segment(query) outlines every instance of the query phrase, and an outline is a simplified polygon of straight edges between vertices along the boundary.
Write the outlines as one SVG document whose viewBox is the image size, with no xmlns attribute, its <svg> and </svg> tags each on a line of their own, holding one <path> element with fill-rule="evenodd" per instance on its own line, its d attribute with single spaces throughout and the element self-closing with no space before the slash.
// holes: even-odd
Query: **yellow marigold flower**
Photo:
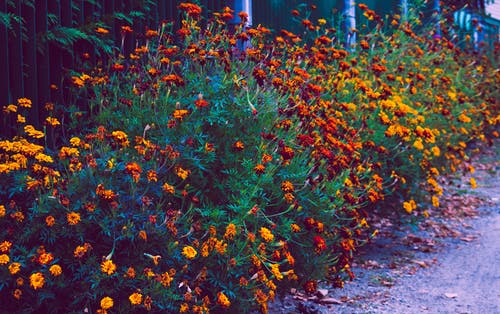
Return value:
<svg viewBox="0 0 500 314">
<path fill-rule="evenodd" d="M 132 305 L 136 305 L 141 304 L 142 300 L 142 294 L 138 293 L 134 293 L 129 296 L 129 301 L 130 301 Z"/>
<path fill-rule="evenodd" d="M 116 270 L 116 266 L 113 262 L 112 260 L 106 260 L 101 263 L 101 270 L 102 272 L 107 274 L 108 275 L 112 275 Z"/>
<path fill-rule="evenodd" d="M 103 34 L 108 34 L 109 32 L 109 30 L 105 28 L 99 27 L 98 26 L 95 30 L 96 33 Z"/>
<path fill-rule="evenodd" d="M 0 218 L 5 216 L 6 212 L 6 210 L 4 205 L 0 205 Z M 1 174 L 1 170 L 0 172 Z"/>
<path fill-rule="evenodd" d="M 3 241 L 5 242 L 0 243 L 0 251 L 3 252 L 8 252 L 10 249 L 12 245 L 12 242 L 8 241 Z"/>
<path fill-rule="evenodd" d="M 197 253 L 197 251 L 191 246 L 185 246 L 183 249 L 182 253 L 186 258 L 190 259 L 194 259 L 196 257 Z"/>
<path fill-rule="evenodd" d="M 27 133 L 30 137 L 37 138 L 42 138 L 46 135 L 42 132 L 37 130 L 31 125 L 26 125 L 24 128 L 25 133 Z"/>
<path fill-rule="evenodd" d="M 43 274 L 39 272 L 37 272 L 32 274 L 31 273 L 29 280 L 30 278 L 30 285 L 33 289 L 37 290 L 36 289 L 42 288 L 45 282 L 45 280 Z"/>
<path fill-rule="evenodd" d="M 325 25 L 327 22 L 325 19 L 321 18 L 319 19 L 318 20 L 318 24 L 321 25 Z"/>
<path fill-rule="evenodd" d="M 283 275 L 280 271 L 279 268 L 279 264 L 271 264 L 271 271 L 277 280 L 279 280 L 283 279 Z"/>
<path fill-rule="evenodd" d="M 470 178 L 470 182 L 472 189 L 476 189 L 477 187 L 477 183 L 475 179 L 476 178 Z"/>
<path fill-rule="evenodd" d="M 409 215 L 410 214 L 411 214 L 414 209 L 416 209 L 416 204 L 414 200 L 410 200 L 409 202 L 403 202 L 403 207 Z"/>
<path fill-rule="evenodd" d="M 21 98 L 19 99 L 18 100 L 18 105 L 22 107 L 29 108 L 31 108 L 32 103 L 30 99 L 25 98 Z"/>
<path fill-rule="evenodd" d="M 17 116 L 17 122 L 20 123 L 24 123 L 26 122 L 26 118 L 23 116 L 19 114 Z"/>
<path fill-rule="evenodd" d="M 184 180 L 188 177 L 189 173 L 189 170 L 186 170 L 180 167 L 179 166 L 176 170 L 176 172 L 177 176 Z"/>
<path fill-rule="evenodd" d="M 70 144 L 75 147 L 79 146 L 81 142 L 80 138 L 76 137 L 72 137 L 70 140 Z"/>
<path fill-rule="evenodd" d="M 186 303 L 182 303 L 179 309 L 179 313 L 185 313 L 189 311 L 189 305 Z"/>
<path fill-rule="evenodd" d="M 465 123 L 469 123 L 473 120 L 471 118 L 462 113 L 462 114 L 459 115 L 458 118 L 459 121 Z"/>
<path fill-rule="evenodd" d="M 13 113 L 17 112 L 17 106 L 12 104 L 7 105 L 9 106 L 4 106 L 3 109 L 4 113 L 8 113 L 7 114 L 11 112 Z"/>
<path fill-rule="evenodd" d="M 10 273 L 13 275 L 19 272 L 21 267 L 21 264 L 17 262 L 12 262 L 14 263 L 10 264 L 8 268 Z"/>
<path fill-rule="evenodd" d="M 414 143 L 413 146 L 414 147 L 418 150 L 423 150 L 424 148 L 422 141 L 422 139 L 421 138 L 417 138 Z"/>
<path fill-rule="evenodd" d="M 236 234 L 236 226 L 232 223 L 230 223 L 226 228 L 226 230 L 224 236 L 225 239 L 230 239 L 232 240 Z"/>
<path fill-rule="evenodd" d="M 439 157 L 441 153 L 440 148 L 436 146 L 435 146 L 431 148 L 431 150 L 433 154 L 435 157 Z"/>
<path fill-rule="evenodd" d="M 38 162 L 53 163 L 53 160 L 51 156 L 46 155 L 42 153 L 38 153 L 35 157 L 35 158 Z"/>
<path fill-rule="evenodd" d="M 269 229 L 265 227 L 261 227 L 260 230 L 260 234 L 263 239 L 267 242 L 270 242 L 274 240 L 274 236 Z"/>
<path fill-rule="evenodd" d="M 6 254 L 1 254 L 0 257 L 0 265 L 4 265 L 8 263 L 9 263 L 10 259 L 8 255 Z"/>
<path fill-rule="evenodd" d="M 47 122 L 47 124 L 54 127 L 55 126 L 60 125 L 60 123 L 57 118 L 51 117 L 47 117 L 45 121 Z"/>
<path fill-rule="evenodd" d="M 189 111 L 184 109 L 178 109 L 173 112 L 173 117 L 176 119 L 182 120 L 183 118 L 189 114 Z"/>
<path fill-rule="evenodd" d="M 231 303 L 226 295 L 222 292 L 218 292 L 217 297 L 217 304 L 221 305 L 221 306 L 226 308 L 230 306 L 231 304 Z"/>
<path fill-rule="evenodd" d="M 61 266 L 60 266 L 56 264 L 54 265 L 53 265 L 49 268 L 49 272 L 54 276 L 56 277 L 62 274 L 62 270 Z"/>
<path fill-rule="evenodd" d="M 291 193 L 285 193 L 284 196 L 285 201 L 289 204 L 292 203 L 295 198 L 293 194 Z"/>
<path fill-rule="evenodd" d="M 105 296 L 107 297 L 102 298 L 100 302 L 100 305 L 102 309 L 106 310 L 111 308 L 112 306 L 113 308 L 114 303 L 112 298 Z"/>
<path fill-rule="evenodd" d="M 75 212 L 71 212 L 67 214 L 67 218 L 68 224 L 73 225 L 74 225 L 78 224 L 81 218 L 80 219 L 80 214 Z"/>
<path fill-rule="evenodd" d="M 170 286 L 170 285 L 173 280 L 173 278 L 167 271 L 159 276 L 159 280 L 161 284 L 165 287 Z"/>
<path fill-rule="evenodd" d="M 173 194 L 175 193 L 175 188 L 171 185 L 167 183 L 164 183 L 162 187 L 163 190 L 168 193 Z"/>
<path fill-rule="evenodd" d="M 439 198 L 436 196 L 432 196 L 432 205 L 435 207 L 439 207 Z"/>
</svg>

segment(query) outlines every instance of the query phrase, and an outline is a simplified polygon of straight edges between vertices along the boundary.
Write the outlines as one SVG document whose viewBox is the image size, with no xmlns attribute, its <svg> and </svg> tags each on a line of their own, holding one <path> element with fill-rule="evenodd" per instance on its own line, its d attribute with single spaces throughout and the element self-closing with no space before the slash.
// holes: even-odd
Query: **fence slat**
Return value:
<svg viewBox="0 0 500 314">
<path fill-rule="evenodd" d="M 50 80 L 49 61 L 49 52 L 47 43 L 37 43 L 41 47 L 42 51 L 37 51 L 36 57 L 37 69 L 37 82 L 38 98 L 38 102 L 41 108 L 48 102 L 50 101 L 50 93 L 49 84 Z M 48 7 L 47 0 L 37 0 L 35 4 L 36 20 L 36 27 L 37 33 L 46 33 L 48 30 L 48 19 L 47 21 Z"/>
<path fill-rule="evenodd" d="M 23 4 L 21 7 L 21 11 L 24 21 L 25 33 L 28 39 L 22 42 L 23 64 L 23 78 L 24 92 L 23 90 L 24 97 L 31 99 L 32 103 L 32 107 L 29 114 L 28 121 L 36 127 L 39 127 L 39 105 L 37 91 L 37 73 L 36 50 L 36 31 L 35 8 L 31 6 Z"/>
<path fill-rule="evenodd" d="M 9 49 L 9 59 L 10 67 L 9 65 L 10 86 L 11 96 L 13 101 L 23 96 L 23 65 L 22 42 L 21 36 L 22 32 L 21 24 L 13 22 L 12 26 L 14 31 L 9 33 L 8 45 Z M 21 1 L 15 1 L 15 8 L 9 7 L 8 12 L 21 17 Z"/>
</svg>

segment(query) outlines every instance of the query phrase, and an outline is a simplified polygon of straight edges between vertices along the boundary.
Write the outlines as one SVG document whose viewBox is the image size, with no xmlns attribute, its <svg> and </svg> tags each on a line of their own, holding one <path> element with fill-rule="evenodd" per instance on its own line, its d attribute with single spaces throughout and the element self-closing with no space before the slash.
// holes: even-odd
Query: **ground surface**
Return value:
<svg viewBox="0 0 500 314">
<path fill-rule="evenodd" d="M 401 225 L 389 220 L 380 220 L 380 236 L 372 243 L 363 248 L 352 268 L 357 277 L 354 281 L 347 283 L 344 289 L 334 289 L 324 285 L 326 296 L 319 300 L 297 292 L 278 300 L 270 306 L 270 313 L 475 313 L 486 314 L 500 313 L 500 144 L 498 140 L 495 145 L 473 159 L 471 164 L 475 169 L 474 174 L 444 178 L 442 184 L 446 183 L 442 208 L 438 211 L 430 212 L 431 216 L 427 221 L 411 225 Z M 470 189 L 469 179 L 470 175 L 477 179 L 477 189 Z"/>
</svg>

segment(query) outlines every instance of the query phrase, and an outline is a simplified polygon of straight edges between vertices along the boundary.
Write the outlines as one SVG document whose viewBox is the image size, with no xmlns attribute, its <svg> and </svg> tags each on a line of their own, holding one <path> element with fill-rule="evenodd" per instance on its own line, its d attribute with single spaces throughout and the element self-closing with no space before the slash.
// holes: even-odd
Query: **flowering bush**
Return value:
<svg viewBox="0 0 500 314">
<path fill-rule="evenodd" d="M 498 136 L 498 98 L 492 85 L 499 80 L 498 74 L 488 70 L 488 60 L 476 60 L 474 66 L 449 40 L 418 37 L 409 24 L 393 16 L 390 33 L 380 27 L 362 37 L 358 49 L 350 54 L 331 40 L 332 31 L 324 19 L 316 24 L 304 19 L 305 32 L 301 36 L 285 31 L 274 36 L 265 27 L 245 28 L 246 14 L 239 13 L 241 24 L 229 27 L 234 12 L 227 8 L 202 24 L 200 7 L 185 2 L 178 7 L 186 15 L 175 35 L 165 26 L 145 34 L 147 41 L 128 57 L 118 56 L 106 71 L 100 69 L 74 77 L 73 82 L 91 99 L 88 112 L 77 112 L 73 124 L 88 131 L 75 135 L 53 153 L 40 143 L 45 133 L 25 124 L 21 115 L 32 105 L 25 99 L 4 107 L 4 114 L 18 114 L 24 135 L 0 142 L 2 180 L 0 214 L 0 300 L 11 310 L 125 312 L 140 310 L 195 312 L 247 310 L 256 303 L 262 312 L 267 312 L 267 302 L 289 287 L 300 286 L 313 293 L 319 280 L 328 280 L 339 287 L 352 275 L 349 266 L 355 249 L 372 236 L 368 224 L 370 212 L 398 198 L 401 212 L 417 216 L 427 200 L 437 207 L 441 190 L 436 179 L 440 172 L 455 171 L 466 157 L 466 143 L 476 138 L 487 141 L 490 134 Z M 64 128 L 54 116 L 47 120 L 46 128 Z"/>
</svg>

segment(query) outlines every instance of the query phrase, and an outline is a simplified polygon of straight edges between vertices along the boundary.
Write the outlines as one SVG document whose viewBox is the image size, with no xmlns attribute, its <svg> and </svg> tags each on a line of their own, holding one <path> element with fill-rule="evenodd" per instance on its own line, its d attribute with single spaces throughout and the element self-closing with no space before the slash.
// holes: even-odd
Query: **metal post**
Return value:
<svg viewBox="0 0 500 314">
<path fill-rule="evenodd" d="M 344 18 L 345 34 L 346 35 L 345 40 L 345 44 L 347 49 L 352 49 L 356 41 L 356 32 L 354 31 L 356 27 L 356 15 L 355 6 L 352 0 L 344 0 L 344 7 L 343 14 Z"/>
</svg>

